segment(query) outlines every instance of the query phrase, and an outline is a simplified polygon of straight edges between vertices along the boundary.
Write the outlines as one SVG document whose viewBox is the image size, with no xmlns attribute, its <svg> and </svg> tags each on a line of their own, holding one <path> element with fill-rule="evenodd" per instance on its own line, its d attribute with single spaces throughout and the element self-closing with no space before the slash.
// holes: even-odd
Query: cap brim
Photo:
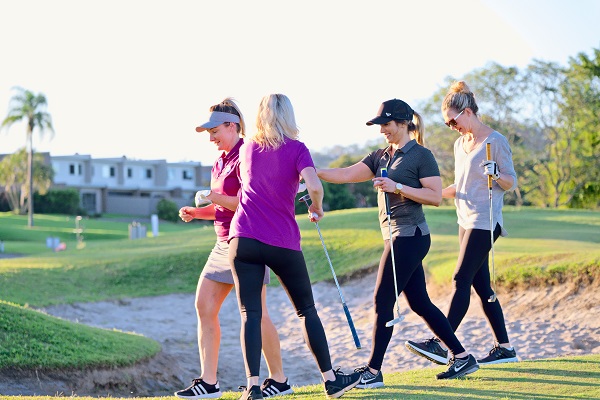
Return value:
<svg viewBox="0 0 600 400">
<path fill-rule="evenodd" d="M 393 120 L 393 118 L 383 117 L 379 116 L 379 117 L 374 118 L 366 123 L 367 126 L 370 126 L 376 124 L 378 125 L 385 124 Z"/>
<path fill-rule="evenodd" d="M 210 121 L 208 122 L 203 124 L 195 128 L 196 130 L 196 132 L 202 132 L 206 130 L 214 128 L 221 124 L 223 122 Z"/>
</svg>

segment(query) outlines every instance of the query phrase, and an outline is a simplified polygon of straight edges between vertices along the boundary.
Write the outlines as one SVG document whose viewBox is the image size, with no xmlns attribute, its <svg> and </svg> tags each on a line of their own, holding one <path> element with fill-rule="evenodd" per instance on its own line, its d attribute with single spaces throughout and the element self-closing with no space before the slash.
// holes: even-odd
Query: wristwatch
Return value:
<svg viewBox="0 0 600 400">
<path fill-rule="evenodd" d="M 401 194 L 401 190 L 403 189 L 403 185 L 400 183 L 396 183 L 396 188 L 394 192 L 396 194 Z"/>
</svg>

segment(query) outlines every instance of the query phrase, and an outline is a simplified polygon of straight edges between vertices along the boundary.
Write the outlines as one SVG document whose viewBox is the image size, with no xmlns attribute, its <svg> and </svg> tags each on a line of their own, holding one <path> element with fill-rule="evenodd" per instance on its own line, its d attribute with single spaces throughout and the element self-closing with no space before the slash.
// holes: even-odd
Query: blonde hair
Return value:
<svg viewBox="0 0 600 400">
<path fill-rule="evenodd" d="M 413 110 L 414 115 L 412 121 L 407 121 L 407 125 L 408 131 L 421 146 L 424 146 L 424 137 L 425 129 L 424 122 L 420 114 Z"/>
<path fill-rule="evenodd" d="M 239 108 L 232 97 L 226 97 L 223 101 L 216 105 L 211 106 L 209 109 L 210 113 L 214 111 L 227 113 L 231 114 L 236 115 L 240 118 L 240 122 L 236 123 L 237 127 L 237 133 L 243 137 L 245 136 L 245 124 L 243 116 Z"/>
<path fill-rule="evenodd" d="M 257 132 L 250 140 L 256 142 L 262 150 L 268 149 L 269 150 L 279 148 L 284 142 L 286 137 L 293 140 L 297 140 L 299 134 L 299 130 L 296 124 L 292 105 L 288 97 L 282 94 L 271 94 L 263 97 L 260 103 L 256 122 Z"/>
<path fill-rule="evenodd" d="M 474 94 L 470 90 L 466 83 L 463 81 L 457 81 L 452 84 L 442 103 L 442 112 L 452 108 L 454 111 L 459 112 L 467 108 L 471 109 L 476 116 L 479 108 L 476 103 Z"/>
</svg>

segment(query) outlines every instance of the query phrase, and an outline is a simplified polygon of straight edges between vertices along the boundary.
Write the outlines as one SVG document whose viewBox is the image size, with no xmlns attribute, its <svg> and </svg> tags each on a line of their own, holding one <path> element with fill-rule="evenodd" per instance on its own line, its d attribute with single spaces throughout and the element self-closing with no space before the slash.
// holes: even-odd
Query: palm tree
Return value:
<svg viewBox="0 0 600 400">
<path fill-rule="evenodd" d="M 33 217 L 34 208 L 33 199 L 33 156 L 32 133 L 37 126 L 41 137 L 46 129 L 54 133 L 50 114 L 45 111 L 47 104 L 47 100 L 43 94 L 35 94 L 20 87 L 13 88 L 17 92 L 11 99 L 7 117 L 4 119 L 0 127 L 9 129 L 12 124 L 18 121 L 26 120 L 27 124 L 27 147 L 28 151 L 27 168 L 27 180 L 26 185 L 28 189 L 28 227 L 34 226 Z"/>
</svg>

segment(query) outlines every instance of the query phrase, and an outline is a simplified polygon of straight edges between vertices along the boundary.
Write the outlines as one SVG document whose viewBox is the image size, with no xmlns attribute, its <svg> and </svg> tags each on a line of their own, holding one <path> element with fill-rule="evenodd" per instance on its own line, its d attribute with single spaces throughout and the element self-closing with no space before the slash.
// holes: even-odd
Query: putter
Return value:
<svg viewBox="0 0 600 400">
<path fill-rule="evenodd" d="M 320 230 L 319 226 L 317 222 L 315 222 L 316 227 L 327 259 L 341 300 L 346 318 L 352 334 L 356 349 L 361 349 L 361 345 L 353 322 L 348 308 L 345 301 L 339 284 L 331 261 Z M 299 201 L 306 204 L 307 208 L 311 205 L 309 203 L 311 200 L 308 194 L 301 197 Z"/>
<path fill-rule="evenodd" d="M 492 187 L 492 176 L 488 175 L 489 206 L 490 220 L 490 228 L 491 250 L 491 256 L 492 278 L 493 291 L 492 295 L 488 298 L 488 302 L 494 302 L 497 300 L 496 291 L 496 278 L 494 260 L 494 237 L 493 214 Z M 491 144 L 486 142 L 486 156 L 487 160 L 491 160 Z"/>
<path fill-rule="evenodd" d="M 391 212 L 389 204 L 388 192 L 384 192 L 388 225 L 390 247 L 393 271 L 394 282 L 396 301 L 396 308 L 398 317 L 386 323 L 386 327 L 391 327 L 396 324 L 401 322 L 405 318 L 400 314 L 399 303 L 399 296 L 397 284 L 396 273 L 395 260 L 393 244 L 392 238 L 391 217 Z M 381 168 L 381 177 L 388 177 L 387 168 Z"/>
</svg>

